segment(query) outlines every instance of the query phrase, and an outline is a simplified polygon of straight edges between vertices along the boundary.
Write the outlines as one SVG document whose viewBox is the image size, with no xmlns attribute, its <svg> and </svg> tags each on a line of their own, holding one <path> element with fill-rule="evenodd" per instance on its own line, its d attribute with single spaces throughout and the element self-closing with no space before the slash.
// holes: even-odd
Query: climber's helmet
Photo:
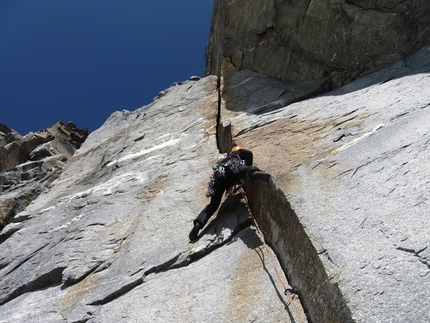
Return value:
<svg viewBox="0 0 430 323">
<path fill-rule="evenodd" d="M 243 149 L 243 147 L 238 145 L 239 146 L 234 146 L 231 151 L 231 152 L 235 152 L 235 151 Z"/>
</svg>

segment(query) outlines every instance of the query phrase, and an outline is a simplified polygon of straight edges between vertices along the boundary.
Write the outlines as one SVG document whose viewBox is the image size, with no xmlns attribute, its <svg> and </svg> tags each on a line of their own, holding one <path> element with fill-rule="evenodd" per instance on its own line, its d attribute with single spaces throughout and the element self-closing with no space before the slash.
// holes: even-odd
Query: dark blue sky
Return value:
<svg viewBox="0 0 430 323">
<path fill-rule="evenodd" d="M 158 92 L 171 86 L 173 82 L 186 80 L 193 75 L 202 76 L 204 69 L 204 51 L 210 28 L 210 16 L 214 0 L 7 0 L 0 0 L 0 122 L 24 135 L 31 131 L 38 131 L 60 120 L 74 122 L 78 128 L 88 127 L 91 132 L 100 127 L 112 112 L 123 109 L 134 110 L 151 102 Z"/>
</svg>

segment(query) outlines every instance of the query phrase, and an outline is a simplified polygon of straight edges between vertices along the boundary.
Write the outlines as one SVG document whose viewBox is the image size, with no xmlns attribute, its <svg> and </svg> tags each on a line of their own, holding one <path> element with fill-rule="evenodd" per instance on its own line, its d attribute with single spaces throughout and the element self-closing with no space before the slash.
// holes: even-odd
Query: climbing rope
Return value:
<svg viewBox="0 0 430 323">
<path fill-rule="evenodd" d="M 246 207 L 249 214 L 250 218 L 263 245 L 269 255 L 271 260 L 278 279 L 284 289 L 284 295 L 288 296 L 294 311 L 299 322 L 302 323 L 301 317 L 300 317 L 298 309 L 297 309 L 293 300 L 292 294 L 298 294 L 298 290 L 294 288 L 288 286 L 284 281 L 278 271 L 276 267 L 276 261 L 270 249 L 266 243 L 263 232 L 258 225 L 251 211 L 249 206 L 247 194 L 244 188 L 243 183 L 234 188 L 234 192 L 239 191 L 242 195 L 242 200 Z"/>
</svg>

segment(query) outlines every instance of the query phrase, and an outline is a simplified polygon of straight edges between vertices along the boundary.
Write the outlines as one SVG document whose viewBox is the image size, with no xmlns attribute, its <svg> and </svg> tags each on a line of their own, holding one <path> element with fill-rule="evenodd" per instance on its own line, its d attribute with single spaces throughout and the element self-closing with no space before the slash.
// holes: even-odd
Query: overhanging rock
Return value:
<svg viewBox="0 0 430 323">
<path fill-rule="evenodd" d="M 430 32 L 428 28 L 430 20 L 430 5 L 428 1 L 395 0 L 365 1 L 361 0 L 345 1 L 334 0 L 314 1 L 309 0 L 291 1 L 268 0 L 263 2 L 256 0 L 215 0 L 212 15 L 212 26 L 206 49 L 206 73 L 220 75 L 222 61 L 226 56 L 236 68 L 252 70 L 282 81 L 295 82 L 310 82 L 319 83 L 321 91 L 335 89 L 356 79 L 387 67 L 404 57 L 430 44 Z"/>
</svg>

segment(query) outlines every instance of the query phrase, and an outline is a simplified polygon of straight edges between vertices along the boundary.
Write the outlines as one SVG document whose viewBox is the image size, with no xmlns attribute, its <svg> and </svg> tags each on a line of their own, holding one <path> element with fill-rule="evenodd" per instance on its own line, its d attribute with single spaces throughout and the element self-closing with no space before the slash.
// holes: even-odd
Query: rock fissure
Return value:
<svg viewBox="0 0 430 323">
<path fill-rule="evenodd" d="M 430 268 L 430 260 L 425 257 L 420 255 L 420 253 L 424 252 L 428 248 L 427 246 L 418 250 L 407 248 L 401 247 L 397 247 L 396 249 L 413 255 L 418 258 L 420 262 L 424 264 L 429 270 Z"/>
<path fill-rule="evenodd" d="M 104 305 L 111 302 L 116 299 L 126 294 L 135 288 L 143 283 L 143 279 L 144 278 L 140 277 L 139 278 L 132 280 L 129 282 L 120 286 L 118 289 L 115 289 L 106 295 L 91 302 L 86 305 Z"/>
<path fill-rule="evenodd" d="M 60 266 L 61 267 L 56 267 L 46 272 L 23 284 L 18 286 L 14 286 L 15 288 L 10 291 L 4 298 L 0 299 L 0 305 L 5 304 L 14 299 L 26 293 L 33 292 L 44 289 L 54 286 L 62 284 L 62 273 L 66 267 Z"/>
<path fill-rule="evenodd" d="M 392 6 L 388 6 L 386 1 L 385 3 L 384 1 L 384 6 L 381 6 L 373 7 L 369 5 L 365 7 L 364 5 L 359 5 L 359 1 L 347 0 L 346 3 L 353 6 L 357 7 L 363 10 L 364 11 L 371 11 L 389 13 L 399 13 L 399 10 L 394 9 L 400 7 L 404 4 L 408 2 L 407 0 L 399 1 L 396 3 L 394 0 Z"/>
<path fill-rule="evenodd" d="M 121 284 L 118 288 L 115 288 L 108 293 L 87 304 L 90 305 L 104 305 L 111 302 L 128 293 L 137 287 L 145 283 L 145 278 L 150 275 L 164 272 L 185 267 L 192 263 L 201 259 L 230 242 L 234 239 L 237 234 L 243 230 L 251 226 L 251 220 L 249 219 L 238 224 L 232 232 L 230 236 L 225 239 L 222 237 L 217 237 L 205 247 L 202 248 L 198 247 L 194 250 L 181 252 L 172 258 L 161 264 L 152 267 L 144 271 L 143 275 L 134 279 L 125 284 Z M 129 277 L 136 276 L 143 269 L 139 269 Z"/>
<path fill-rule="evenodd" d="M 217 106 L 216 125 L 216 132 L 215 137 L 216 135 L 217 148 L 220 152 L 220 135 L 221 123 L 220 125 L 221 119 L 221 107 L 222 105 L 221 100 L 220 77 L 217 77 L 217 82 L 216 89 L 218 98 L 217 102 Z"/>
<path fill-rule="evenodd" d="M 176 269 L 187 266 L 193 262 L 200 260 L 200 259 L 225 245 L 235 238 L 237 234 L 246 228 L 251 226 L 251 218 L 244 221 L 237 224 L 237 225 L 231 233 L 225 240 L 223 236 L 216 236 L 207 246 L 202 248 L 200 247 L 193 248 L 192 250 L 182 252 L 160 265 L 154 266 L 145 271 L 144 274 L 145 277 L 151 274 L 169 271 L 169 270 Z"/>
</svg>

